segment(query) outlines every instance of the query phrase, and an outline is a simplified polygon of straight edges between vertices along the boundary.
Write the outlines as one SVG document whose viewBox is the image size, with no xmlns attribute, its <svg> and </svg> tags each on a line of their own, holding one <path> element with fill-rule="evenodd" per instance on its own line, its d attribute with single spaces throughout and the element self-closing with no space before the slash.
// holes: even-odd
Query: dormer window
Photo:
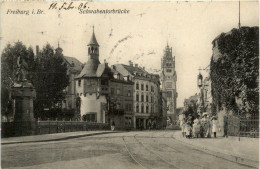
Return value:
<svg viewBox="0 0 260 169">
<path fill-rule="evenodd" d="M 115 79 L 117 79 L 117 73 L 115 73 L 114 76 Z"/>
</svg>

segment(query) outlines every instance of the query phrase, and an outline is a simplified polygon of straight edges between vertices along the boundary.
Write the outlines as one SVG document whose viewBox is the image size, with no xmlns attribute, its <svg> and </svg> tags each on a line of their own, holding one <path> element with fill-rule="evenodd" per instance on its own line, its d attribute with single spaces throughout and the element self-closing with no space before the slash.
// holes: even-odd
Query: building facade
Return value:
<svg viewBox="0 0 260 169">
<path fill-rule="evenodd" d="M 212 100 L 211 87 L 211 82 L 210 77 L 206 77 L 203 81 L 202 86 L 200 89 L 198 104 L 198 113 L 201 113 L 206 112 L 211 113 Z"/>
<path fill-rule="evenodd" d="M 76 100 L 77 96 L 76 87 L 76 83 L 74 79 L 79 75 L 82 69 L 83 64 L 80 61 L 73 57 L 70 57 L 64 56 L 64 60 L 67 65 L 67 73 L 69 77 L 69 85 L 65 90 L 65 98 L 63 101 L 62 105 L 62 109 L 65 111 L 72 111 L 73 114 L 74 112 L 74 119 L 78 119 L 80 114 L 76 111 Z"/>
<path fill-rule="evenodd" d="M 133 92 L 134 99 L 133 102 L 133 112 L 134 110 L 133 119 L 133 124 L 135 129 L 146 129 L 150 124 L 154 124 L 154 126 L 158 125 L 158 118 L 161 112 L 160 111 L 159 103 L 160 93 L 160 80 L 159 75 L 155 74 L 148 73 L 145 69 L 138 66 L 138 64 L 132 65 L 134 64 L 130 61 L 129 60 L 129 65 L 119 64 L 114 65 L 115 69 L 123 75 L 123 76 L 131 78 L 134 83 Z"/>
<path fill-rule="evenodd" d="M 81 119 L 85 121 L 103 123 L 107 122 L 106 116 L 107 110 L 107 96 L 109 89 L 109 79 L 113 76 L 107 63 L 101 64 L 99 60 L 99 45 L 96 39 L 95 34 L 93 29 L 92 37 L 88 45 L 88 60 L 81 72 L 75 79 L 76 83 L 76 90 L 78 98 L 78 110 L 81 116 Z"/>
<path fill-rule="evenodd" d="M 175 56 L 173 56 L 172 51 L 172 47 L 170 48 L 167 43 L 166 49 L 165 47 L 163 58 L 161 60 L 161 77 L 160 75 L 162 87 L 162 91 L 167 93 L 167 103 L 168 109 L 167 114 L 169 117 L 170 115 L 172 119 L 175 120 L 177 119 L 176 108 L 177 99 L 178 95 L 176 86 L 177 76 L 175 68 Z"/>
<path fill-rule="evenodd" d="M 125 77 L 117 71 L 112 67 L 113 76 L 114 77 L 109 80 L 109 84 L 108 105 L 108 109 L 109 111 L 108 116 L 108 120 L 110 123 L 114 122 L 116 127 L 116 129 L 132 129 L 133 127 L 133 87 L 134 83 L 131 81 L 129 77 Z"/>
</svg>

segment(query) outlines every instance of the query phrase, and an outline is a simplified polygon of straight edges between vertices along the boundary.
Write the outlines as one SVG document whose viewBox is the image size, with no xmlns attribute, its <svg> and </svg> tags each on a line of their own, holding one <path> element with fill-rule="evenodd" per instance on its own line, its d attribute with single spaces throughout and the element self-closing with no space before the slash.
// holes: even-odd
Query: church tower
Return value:
<svg viewBox="0 0 260 169">
<path fill-rule="evenodd" d="M 171 116 L 170 117 L 174 120 L 176 120 L 177 115 L 176 114 L 176 109 L 177 91 L 176 86 L 177 76 L 175 68 L 175 56 L 172 55 L 172 47 L 169 47 L 168 43 L 164 51 L 164 54 L 161 60 L 161 77 L 162 91 L 166 93 L 167 93 L 167 108 L 168 106 L 167 117 Z"/>
</svg>

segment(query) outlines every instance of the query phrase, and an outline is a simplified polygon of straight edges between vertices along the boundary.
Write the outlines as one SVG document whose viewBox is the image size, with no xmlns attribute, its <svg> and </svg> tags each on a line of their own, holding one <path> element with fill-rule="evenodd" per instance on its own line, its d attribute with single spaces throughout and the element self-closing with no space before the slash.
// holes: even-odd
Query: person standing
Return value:
<svg viewBox="0 0 260 169">
<path fill-rule="evenodd" d="M 115 123 L 116 122 L 112 121 L 111 130 L 114 131 L 115 127 Z"/>
<path fill-rule="evenodd" d="M 217 119 L 216 116 L 213 116 L 212 119 L 212 131 L 214 134 L 215 139 L 216 138 L 216 134 L 218 129 L 217 125 L 218 127 L 217 123 Z"/>
</svg>

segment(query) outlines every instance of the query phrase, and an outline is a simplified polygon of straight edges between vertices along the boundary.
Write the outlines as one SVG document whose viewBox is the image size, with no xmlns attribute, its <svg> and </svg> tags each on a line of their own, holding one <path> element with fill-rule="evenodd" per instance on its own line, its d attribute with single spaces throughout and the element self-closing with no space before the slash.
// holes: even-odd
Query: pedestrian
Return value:
<svg viewBox="0 0 260 169">
<path fill-rule="evenodd" d="M 148 124 L 148 126 L 147 124 L 149 131 L 151 128 L 151 121 L 149 119 Z"/>
<path fill-rule="evenodd" d="M 115 123 L 116 122 L 112 121 L 111 130 L 114 131 L 115 127 Z"/>
<path fill-rule="evenodd" d="M 218 127 L 217 122 L 217 118 L 218 117 L 214 116 L 212 118 L 212 131 L 214 134 L 215 139 L 216 138 L 216 134 L 218 129 L 217 125 Z"/>
<path fill-rule="evenodd" d="M 192 127 L 194 137 L 197 137 L 197 139 L 201 131 L 201 125 L 200 120 L 198 115 L 197 117 L 194 121 L 193 128 Z"/>
</svg>

